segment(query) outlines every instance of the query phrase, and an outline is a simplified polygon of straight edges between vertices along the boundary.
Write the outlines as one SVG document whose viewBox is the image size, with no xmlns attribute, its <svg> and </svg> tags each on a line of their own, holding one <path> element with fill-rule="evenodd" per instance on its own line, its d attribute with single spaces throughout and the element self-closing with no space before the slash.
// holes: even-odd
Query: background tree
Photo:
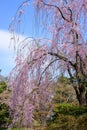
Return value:
<svg viewBox="0 0 87 130">
<path fill-rule="evenodd" d="M 0 82 L 0 129 L 7 128 L 8 124 L 10 123 L 9 110 L 9 92 L 5 89 L 7 89 L 7 84 L 5 82 L 1 81 Z"/>
<path fill-rule="evenodd" d="M 70 84 L 69 78 L 62 76 L 60 77 L 59 77 L 57 81 L 53 84 L 53 89 L 52 87 L 54 94 L 54 96 L 52 100 L 52 103 L 55 108 L 56 104 L 58 105 L 60 103 L 67 103 L 74 104 L 78 104 L 76 97 L 75 92 L 73 89 L 72 84 Z"/>
<path fill-rule="evenodd" d="M 33 5 L 37 10 L 37 14 L 35 15 L 44 16 L 39 18 L 42 22 L 42 28 L 47 29 L 45 30 L 49 33 L 48 34 L 46 38 L 36 38 L 38 39 L 32 38 L 26 38 L 23 42 L 19 44 L 18 49 L 16 60 L 16 66 L 13 70 L 10 77 L 10 82 L 13 88 L 12 89 L 12 100 L 11 109 L 13 109 L 21 105 L 24 105 L 26 109 L 25 110 L 25 115 L 27 115 L 26 120 L 27 123 L 31 122 L 32 118 L 32 114 L 35 108 L 39 102 L 38 94 L 44 95 L 45 96 L 42 96 L 47 98 L 47 93 L 50 97 L 51 95 L 47 89 L 50 83 L 56 79 L 55 77 L 57 77 L 62 73 L 63 73 L 69 77 L 74 89 L 75 90 L 77 99 L 78 99 L 79 105 L 86 105 L 87 103 L 87 45 L 86 41 L 87 29 L 87 1 L 85 0 L 33 0 Z M 19 8 L 10 26 L 10 29 L 12 32 L 15 26 L 19 21 L 19 19 L 21 19 L 24 12 L 25 7 L 29 1 L 24 1 L 24 2 Z M 52 78 L 49 81 L 49 76 L 47 73 L 48 69 Z M 33 99 L 35 100 L 34 104 L 33 101 L 28 99 Z M 14 119 L 19 116 L 15 115 Z M 47 99 L 43 101 L 45 102 Z M 27 98 L 28 100 L 25 99 Z M 44 99 L 43 97 L 42 100 Z"/>
</svg>

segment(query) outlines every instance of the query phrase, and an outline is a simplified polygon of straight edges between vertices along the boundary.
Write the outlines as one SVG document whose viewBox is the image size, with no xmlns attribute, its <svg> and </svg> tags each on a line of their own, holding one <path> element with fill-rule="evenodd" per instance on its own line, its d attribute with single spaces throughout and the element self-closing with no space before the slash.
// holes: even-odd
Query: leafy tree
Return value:
<svg viewBox="0 0 87 130">
<path fill-rule="evenodd" d="M 54 112 L 52 116 L 48 119 L 47 124 L 46 130 L 50 129 L 51 130 L 58 130 L 56 129 L 60 130 L 64 130 L 62 129 L 68 130 L 72 130 L 79 129 L 79 130 L 83 129 L 83 130 L 87 129 L 87 125 L 86 121 L 87 117 L 87 108 L 83 106 L 79 106 L 71 104 L 66 103 L 62 103 L 60 104 L 56 104 L 58 105 L 54 108 L 53 112 Z"/>
<path fill-rule="evenodd" d="M 9 108 L 6 104 L 2 104 L 0 101 L 0 129 L 5 128 L 7 127 L 10 121 L 9 116 Z"/>
<path fill-rule="evenodd" d="M 9 92 L 6 91 L 7 87 L 7 84 L 3 81 L 1 81 L 0 84 L 0 129 L 8 128 L 7 127 L 10 122 L 9 111 L 8 99 L 9 97 Z"/>
<path fill-rule="evenodd" d="M 60 78 L 59 76 L 57 83 L 56 81 L 54 85 L 53 83 L 53 89 L 52 87 L 54 94 L 54 96 L 52 100 L 52 103 L 54 106 L 59 104 L 60 103 L 65 103 L 63 102 L 69 103 L 78 104 L 76 97 L 75 92 L 73 89 L 72 84 L 70 84 L 69 78 L 62 76 Z"/>
<path fill-rule="evenodd" d="M 87 45 L 86 40 L 87 24 L 87 1 L 85 0 L 33 0 L 33 5 L 37 10 L 36 16 L 37 15 L 39 14 L 40 20 L 42 21 L 42 28 L 46 29 L 47 34 L 48 38 L 26 38 L 23 42 L 19 44 L 17 53 L 16 62 L 16 66 L 13 70 L 10 76 L 10 85 L 12 85 L 12 95 L 12 100 L 11 109 L 16 110 L 20 113 L 14 113 L 14 119 L 19 117 L 21 113 L 19 112 L 20 108 L 20 106 L 24 106 L 25 117 L 26 119 L 27 124 L 31 123 L 33 116 L 32 114 L 37 105 L 40 101 L 39 99 L 40 95 L 43 95 L 42 102 L 43 100 L 43 104 L 48 100 L 49 100 L 52 95 L 49 90 L 48 88 L 49 84 L 53 81 L 55 81 L 55 77 L 57 77 L 62 73 L 68 76 L 76 93 L 76 96 L 80 105 L 86 105 L 87 103 Z M 24 11 L 26 5 L 27 7 L 29 0 L 28 1 L 24 1 L 24 2 L 19 8 L 10 26 L 10 29 L 13 33 L 16 26 L 16 22 L 18 26 L 18 24 L 22 18 Z M 51 77 L 49 80 L 49 76 L 50 77 L 48 72 L 50 72 Z"/>
<path fill-rule="evenodd" d="M 5 82 L 1 81 L 0 84 L 0 93 L 1 93 L 5 90 L 6 90 L 7 85 L 6 84 Z"/>
</svg>

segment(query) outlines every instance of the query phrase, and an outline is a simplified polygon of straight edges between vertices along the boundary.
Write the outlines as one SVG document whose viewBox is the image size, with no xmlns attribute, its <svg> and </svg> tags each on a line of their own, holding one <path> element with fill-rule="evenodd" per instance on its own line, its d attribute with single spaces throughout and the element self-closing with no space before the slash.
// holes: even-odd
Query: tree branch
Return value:
<svg viewBox="0 0 87 130">
<path fill-rule="evenodd" d="M 46 67 L 42 73 L 40 78 L 39 81 L 38 85 L 40 85 L 41 80 L 43 75 L 49 67 L 49 66 L 58 60 L 60 59 L 56 59 L 52 61 L 46 66 Z"/>
<path fill-rule="evenodd" d="M 83 69 L 85 68 L 85 65 L 80 55 L 78 53 L 78 56 L 80 60 L 80 69 L 83 76 L 87 77 L 87 76 L 84 71 Z"/>
<path fill-rule="evenodd" d="M 75 64 L 74 65 L 71 61 L 67 60 L 69 59 L 65 57 L 56 53 L 50 52 L 47 53 L 53 56 L 57 57 L 62 60 L 69 63 L 71 66 L 75 68 L 76 67 Z"/>
<path fill-rule="evenodd" d="M 65 21 L 70 22 L 72 21 L 72 12 L 70 8 L 67 9 L 70 11 L 71 15 L 70 16 L 70 20 L 69 20 L 64 16 L 62 11 L 61 10 L 58 6 L 46 3 L 42 0 L 41 1 L 44 5 L 53 7 L 57 8 L 60 13 L 62 17 Z"/>
<path fill-rule="evenodd" d="M 73 81 L 74 77 L 72 75 L 69 65 L 67 66 L 68 68 L 68 73 L 70 77 L 71 82 L 73 85 Z"/>
</svg>

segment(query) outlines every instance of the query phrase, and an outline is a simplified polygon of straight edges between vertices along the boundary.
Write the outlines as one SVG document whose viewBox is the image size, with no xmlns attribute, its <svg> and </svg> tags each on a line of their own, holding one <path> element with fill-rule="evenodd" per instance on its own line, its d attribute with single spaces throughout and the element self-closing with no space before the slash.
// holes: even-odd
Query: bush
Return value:
<svg viewBox="0 0 87 130">
<path fill-rule="evenodd" d="M 77 118 L 76 118 L 73 116 L 65 115 L 61 114 L 57 117 L 56 118 L 56 119 L 48 125 L 46 129 L 44 130 L 87 130 L 87 114 L 85 114 L 81 116 L 80 116 Z"/>
<path fill-rule="evenodd" d="M 0 82 L 0 93 L 1 93 L 5 90 L 7 86 L 5 82 Z"/>
<path fill-rule="evenodd" d="M 81 116 L 77 119 L 77 122 L 76 129 L 81 130 L 87 130 L 87 114 L 85 114 Z"/>
<path fill-rule="evenodd" d="M 86 107 L 73 105 L 71 104 L 64 103 L 62 104 L 58 104 L 53 111 L 54 115 L 50 117 L 50 118 L 47 123 L 47 127 L 46 130 L 86 130 L 87 128 L 87 109 Z"/>
<path fill-rule="evenodd" d="M 5 104 L 1 104 L 0 102 L 0 128 L 5 127 L 6 127 L 7 124 L 8 126 L 9 120 L 9 107 Z"/>
<path fill-rule="evenodd" d="M 87 113 L 87 107 L 83 106 L 79 106 L 65 103 L 61 103 L 63 104 L 58 104 L 56 108 L 53 110 L 54 114 L 54 116 L 59 115 L 57 114 L 71 115 L 77 117 L 83 114 Z"/>
<path fill-rule="evenodd" d="M 58 115 L 54 121 L 50 123 L 46 129 L 47 130 L 73 130 L 76 118 L 75 120 L 75 117 L 69 115 L 65 115 L 61 114 L 59 115 Z"/>
</svg>

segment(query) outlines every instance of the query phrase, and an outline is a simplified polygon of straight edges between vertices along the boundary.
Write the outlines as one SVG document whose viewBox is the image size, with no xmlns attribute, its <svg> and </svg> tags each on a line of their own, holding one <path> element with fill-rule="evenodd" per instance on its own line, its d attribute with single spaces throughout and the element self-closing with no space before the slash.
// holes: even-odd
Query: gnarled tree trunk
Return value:
<svg viewBox="0 0 87 130">
<path fill-rule="evenodd" d="M 84 86 L 76 87 L 74 86 L 75 91 L 76 93 L 77 99 L 79 103 L 80 107 L 81 106 L 87 105 L 87 91 Z"/>
</svg>

